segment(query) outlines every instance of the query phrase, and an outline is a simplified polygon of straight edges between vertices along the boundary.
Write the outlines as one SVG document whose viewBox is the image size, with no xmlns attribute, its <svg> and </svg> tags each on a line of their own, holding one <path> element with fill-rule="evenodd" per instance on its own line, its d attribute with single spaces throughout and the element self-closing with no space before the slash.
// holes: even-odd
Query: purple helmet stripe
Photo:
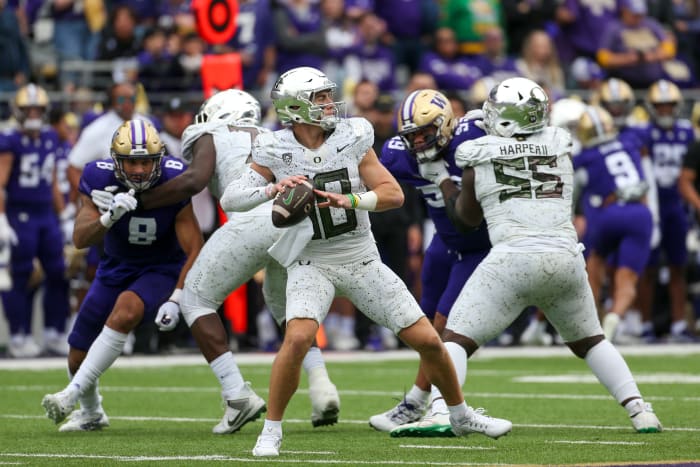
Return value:
<svg viewBox="0 0 700 467">
<path fill-rule="evenodd" d="M 414 104 L 416 98 L 420 91 L 418 90 L 413 92 L 407 97 L 404 105 L 402 108 L 402 113 L 401 117 L 404 124 L 410 120 L 412 116 L 412 111 Z"/>
</svg>

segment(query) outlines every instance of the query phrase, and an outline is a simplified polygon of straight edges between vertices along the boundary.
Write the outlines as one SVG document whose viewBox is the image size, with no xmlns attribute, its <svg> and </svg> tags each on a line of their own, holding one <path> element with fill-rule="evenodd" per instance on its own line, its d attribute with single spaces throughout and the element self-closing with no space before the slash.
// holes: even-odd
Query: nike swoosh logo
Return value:
<svg viewBox="0 0 700 467">
<path fill-rule="evenodd" d="M 362 265 L 365 266 L 373 262 L 375 260 L 373 259 L 365 262 L 362 262 Z"/>
<path fill-rule="evenodd" d="M 283 202 L 285 205 L 289 205 L 292 201 L 295 189 L 296 188 L 292 188 L 292 190 L 290 191 L 288 196 L 284 199 L 283 198 Z"/>
<path fill-rule="evenodd" d="M 351 145 L 349 144 L 345 144 L 347 145 L 337 148 L 337 153 L 339 153 L 343 151 L 345 149 Z"/>
</svg>

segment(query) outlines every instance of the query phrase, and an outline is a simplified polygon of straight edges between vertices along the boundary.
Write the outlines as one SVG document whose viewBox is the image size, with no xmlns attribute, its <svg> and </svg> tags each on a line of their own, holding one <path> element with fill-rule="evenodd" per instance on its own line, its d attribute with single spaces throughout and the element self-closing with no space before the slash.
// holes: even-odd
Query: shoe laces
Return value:
<svg viewBox="0 0 700 467">
<path fill-rule="evenodd" d="M 469 425 L 482 429 L 486 429 L 492 417 L 486 415 L 486 409 L 482 408 L 471 408 L 471 414 L 466 420 Z"/>
<path fill-rule="evenodd" d="M 416 412 L 418 412 L 418 407 L 414 406 L 414 405 L 407 402 L 406 399 L 404 399 L 389 413 L 388 418 L 393 421 L 401 424 L 413 419 Z"/>
<path fill-rule="evenodd" d="M 259 447 L 263 447 L 267 448 L 270 447 L 278 449 L 281 444 L 282 437 L 280 433 L 269 431 L 271 432 L 264 432 L 258 437 L 257 444 Z"/>
</svg>

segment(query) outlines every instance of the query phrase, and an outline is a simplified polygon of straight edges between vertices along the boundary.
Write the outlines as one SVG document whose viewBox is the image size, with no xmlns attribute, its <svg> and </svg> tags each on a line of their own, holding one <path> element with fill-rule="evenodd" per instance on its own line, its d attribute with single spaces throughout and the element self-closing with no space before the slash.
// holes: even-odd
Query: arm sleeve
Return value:
<svg viewBox="0 0 700 467">
<path fill-rule="evenodd" d="M 270 200 L 267 189 L 268 183 L 264 176 L 252 169 L 248 168 L 239 179 L 233 181 L 226 189 L 220 201 L 222 209 L 227 212 L 238 212 L 247 211 L 265 202 Z"/>
</svg>

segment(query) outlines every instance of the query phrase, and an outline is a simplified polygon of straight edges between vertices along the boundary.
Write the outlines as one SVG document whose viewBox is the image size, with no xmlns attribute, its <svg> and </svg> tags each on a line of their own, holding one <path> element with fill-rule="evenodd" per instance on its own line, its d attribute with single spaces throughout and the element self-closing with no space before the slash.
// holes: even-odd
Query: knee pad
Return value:
<svg viewBox="0 0 700 467">
<path fill-rule="evenodd" d="M 180 311 L 188 326 L 191 327 L 195 320 L 202 316 L 210 314 L 215 314 L 218 307 L 218 304 L 199 296 L 187 287 L 184 287 L 182 297 L 180 304 Z"/>
</svg>

